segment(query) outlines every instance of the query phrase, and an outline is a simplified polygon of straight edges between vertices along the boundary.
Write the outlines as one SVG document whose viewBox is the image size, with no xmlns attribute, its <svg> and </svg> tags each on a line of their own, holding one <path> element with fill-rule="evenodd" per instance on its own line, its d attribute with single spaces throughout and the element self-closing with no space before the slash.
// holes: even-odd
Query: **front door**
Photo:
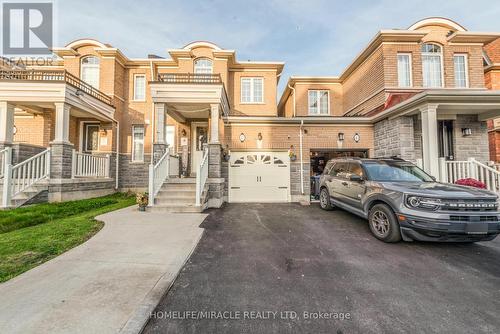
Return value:
<svg viewBox="0 0 500 334">
<path fill-rule="evenodd" d="M 86 152 L 90 153 L 98 150 L 99 142 L 99 124 L 97 123 L 84 123 L 83 128 L 82 152 Z"/>
<path fill-rule="evenodd" d="M 208 122 L 193 122 L 191 125 L 191 175 L 195 175 L 197 171 L 197 168 L 201 162 L 203 155 L 203 150 L 204 146 L 208 143 Z"/>
</svg>

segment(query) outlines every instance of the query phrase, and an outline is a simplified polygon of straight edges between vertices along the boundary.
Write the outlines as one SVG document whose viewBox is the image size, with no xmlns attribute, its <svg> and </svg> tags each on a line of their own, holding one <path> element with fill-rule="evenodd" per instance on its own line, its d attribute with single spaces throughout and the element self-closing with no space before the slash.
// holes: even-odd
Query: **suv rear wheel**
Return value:
<svg viewBox="0 0 500 334">
<path fill-rule="evenodd" d="M 320 207 L 324 210 L 329 211 L 333 210 L 334 207 L 333 206 L 331 203 L 330 196 L 328 191 L 326 188 L 322 188 L 320 191 Z"/>
<path fill-rule="evenodd" d="M 376 238 L 385 242 L 392 243 L 397 242 L 401 240 L 401 236 L 400 227 L 393 212 L 389 206 L 385 204 L 377 204 L 370 209 L 368 220 L 369 220 L 369 226 L 371 231 Z"/>
</svg>

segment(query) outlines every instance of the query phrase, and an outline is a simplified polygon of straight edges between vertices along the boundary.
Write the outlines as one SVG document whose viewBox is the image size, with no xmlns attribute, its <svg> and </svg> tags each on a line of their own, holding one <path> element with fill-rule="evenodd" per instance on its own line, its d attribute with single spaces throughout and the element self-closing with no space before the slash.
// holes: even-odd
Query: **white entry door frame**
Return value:
<svg viewBox="0 0 500 334">
<path fill-rule="evenodd" d="M 208 136 L 208 122 L 192 122 L 191 125 L 191 175 L 195 175 L 197 170 L 197 166 L 201 163 L 201 160 L 203 156 L 203 144 L 207 144 L 209 139 Z"/>
</svg>

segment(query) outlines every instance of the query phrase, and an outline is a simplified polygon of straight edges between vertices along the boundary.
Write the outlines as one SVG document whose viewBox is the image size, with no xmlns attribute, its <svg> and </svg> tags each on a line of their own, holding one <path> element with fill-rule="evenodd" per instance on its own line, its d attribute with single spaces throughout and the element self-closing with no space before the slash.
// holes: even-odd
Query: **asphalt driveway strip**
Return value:
<svg viewBox="0 0 500 334">
<path fill-rule="evenodd" d="M 373 238 L 365 221 L 344 211 L 324 212 L 317 205 L 303 206 L 296 204 L 228 204 L 223 209 L 213 210 L 201 226 L 206 229 L 201 241 L 173 285 L 152 314 L 144 332 L 149 333 L 451 333 L 500 333 L 500 238 L 490 242 L 471 244 L 406 243 L 386 244 Z"/>
</svg>

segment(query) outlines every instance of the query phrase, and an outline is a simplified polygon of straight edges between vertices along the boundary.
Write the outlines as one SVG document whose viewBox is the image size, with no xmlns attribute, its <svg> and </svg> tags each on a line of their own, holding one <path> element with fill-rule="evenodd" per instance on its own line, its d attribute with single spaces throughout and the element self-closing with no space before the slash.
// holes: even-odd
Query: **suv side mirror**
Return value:
<svg viewBox="0 0 500 334">
<path fill-rule="evenodd" d="M 350 177 L 350 181 L 357 182 L 362 182 L 363 180 L 364 179 L 360 176 L 355 174 L 351 174 Z"/>
</svg>

